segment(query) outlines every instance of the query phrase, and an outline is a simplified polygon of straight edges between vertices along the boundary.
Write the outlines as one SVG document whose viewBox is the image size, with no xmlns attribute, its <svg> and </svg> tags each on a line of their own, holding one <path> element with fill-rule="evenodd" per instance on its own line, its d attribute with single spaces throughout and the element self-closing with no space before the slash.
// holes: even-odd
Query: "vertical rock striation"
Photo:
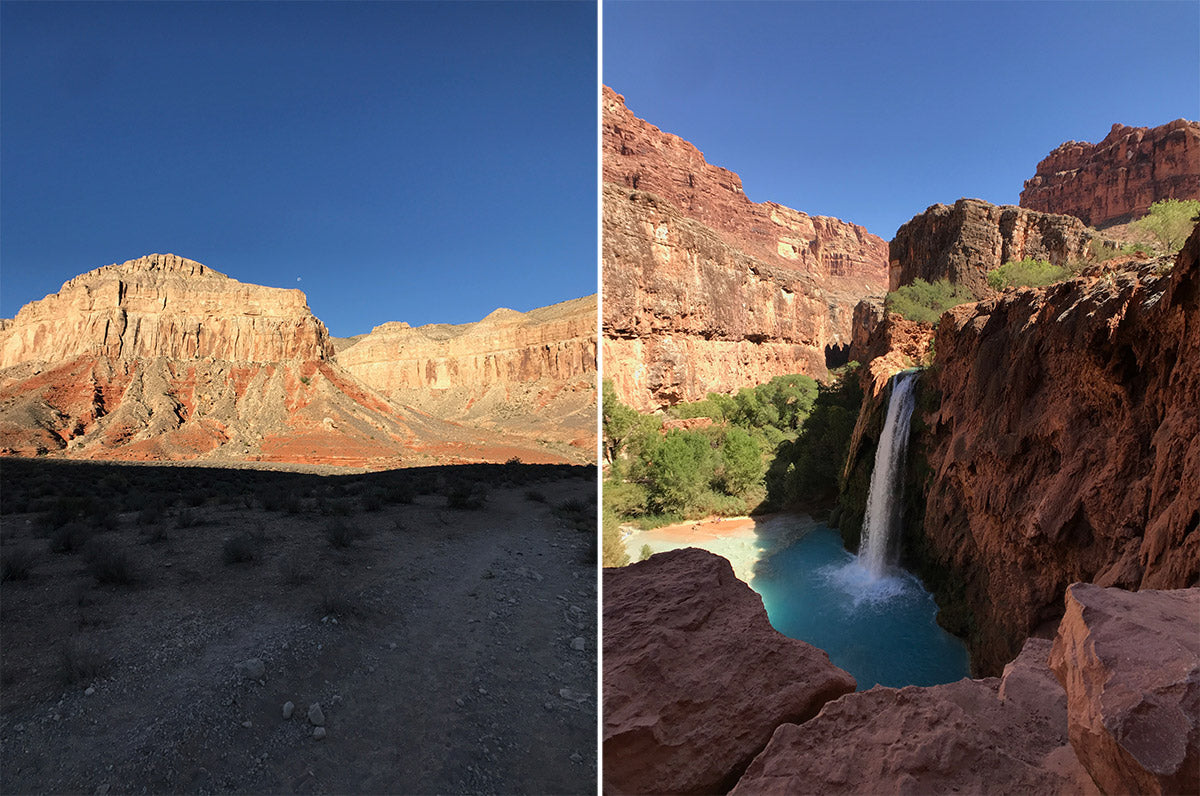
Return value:
<svg viewBox="0 0 1200 796">
<path fill-rule="evenodd" d="M 789 372 L 824 376 L 826 349 L 849 344 L 853 306 L 866 295 L 882 295 L 886 273 L 886 243 L 861 227 L 831 218 L 810 216 L 776 204 L 750 202 L 736 173 L 708 164 L 694 146 L 639 119 L 626 108 L 622 97 L 606 87 L 603 96 L 603 277 L 605 292 L 603 320 L 605 369 L 623 401 L 644 410 L 702 397 L 709 391 L 733 391 Z"/>
<path fill-rule="evenodd" d="M 1038 164 L 1035 176 L 1025 181 L 1019 202 L 1022 207 L 1052 213 L 1073 215 L 1089 226 L 1102 227 L 1131 220 L 1146 214 L 1151 204 L 1162 199 L 1200 199 L 1200 122 L 1179 119 L 1153 129 L 1115 124 L 1100 144 L 1071 141 L 1060 145 Z"/>
</svg>

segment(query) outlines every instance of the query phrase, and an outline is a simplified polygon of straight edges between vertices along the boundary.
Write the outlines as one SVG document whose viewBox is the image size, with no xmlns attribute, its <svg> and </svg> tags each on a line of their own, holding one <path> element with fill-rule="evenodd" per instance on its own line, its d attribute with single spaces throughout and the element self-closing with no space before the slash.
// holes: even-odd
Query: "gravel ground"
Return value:
<svg viewBox="0 0 1200 796">
<path fill-rule="evenodd" d="M 596 654 L 595 469 L 542 467 L 444 468 L 347 477 L 259 475 L 241 480 L 194 469 L 182 488 L 176 475 L 156 494 L 157 468 L 119 469 L 100 465 L 45 471 L 6 464 L 1 471 L 5 578 L 20 570 L 8 561 L 29 557 L 25 575 L 0 585 L 3 697 L 0 703 L 0 792 L 139 793 L 165 792 L 418 793 L 594 793 L 596 788 Z M 78 550 L 52 553 L 64 534 L 53 515 L 62 498 L 92 492 L 98 499 L 65 524 L 90 527 Z M 134 584 L 106 583 L 97 563 L 105 549 L 127 553 Z M 227 564 L 226 553 L 233 538 L 246 542 L 255 560 Z M 348 547 L 333 546 L 336 524 L 352 529 Z M 113 492 L 114 472 L 133 482 L 132 495 Z M 322 739 L 309 716 L 312 705 L 320 705 Z"/>
</svg>

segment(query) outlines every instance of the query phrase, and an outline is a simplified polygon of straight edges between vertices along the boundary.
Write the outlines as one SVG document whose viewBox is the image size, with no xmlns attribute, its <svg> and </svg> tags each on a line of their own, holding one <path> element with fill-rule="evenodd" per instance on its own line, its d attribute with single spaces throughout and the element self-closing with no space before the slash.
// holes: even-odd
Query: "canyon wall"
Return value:
<svg viewBox="0 0 1200 796">
<path fill-rule="evenodd" d="M 963 198 L 953 205 L 935 204 L 903 225 L 889 245 L 889 292 L 918 278 L 930 283 L 944 278 L 955 284 L 965 286 L 977 298 L 991 293 L 986 281 L 987 273 L 1010 261 L 1019 261 L 1027 258 L 1047 260 L 1056 265 L 1086 259 L 1092 234 L 1077 217 L 1037 212 L 1012 206 L 996 206 L 980 200 Z"/>
<path fill-rule="evenodd" d="M 1017 653 L 1026 636 L 1061 617 L 1064 588 L 1074 580 L 1133 589 L 1186 587 L 1200 578 L 1200 305 L 1200 227 L 1173 263 L 1129 264 L 1126 270 L 1079 278 L 1038 289 L 1022 289 L 956 308 L 943 316 L 935 337 L 936 359 L 928 381 L 936 409 L 926 413 L 922 470 L 927 470 L 922 547 L 937 568 L 954 573 L 955 590 L 973 618 L 966 622 L 974 664 L 982 672 L 994 672 Z"/>
<path fill-rule="evenodd" d="M 825 376 L 826 348 L 840 350 L 850 342 L 852 307 L 866 295 L 883 295 L 886 276 L 886 243 L 859 226 L 831 218 L 810 216 L 777 204 L 750 202 L 736 173 L 708 164 L 694 146 L 639 119 L 626 108 L 622 97 L 606 87 L 603 98 L 603 252 L 605 377 L 612 379 L 621 400 L 643 411 L 704 397 L 709 391 L 728 392 L 789 373 Z"/>
<path fill-rule="evenodd" d="M 1022 207 L 1046 212 L 1073 215 L 1089 226 L 1102 227 L 1144 216 L 1152 203 L 1164 199 L 1200 199 L 1200 122 L 1180 119 L 1155 128 L 1135 127 L 1114 124 L 1109 133 L 1099 144 L 1070 141 L 1059 146 L 1038 164 L 1035 176 L 1025 182 L 1019 201 Z"/>
<path fill-rule="evenodd" d="M 459 325 L 439 324 L 413 327 L 401 322 L 386 323 L 341 348 L 335 356 L 337 363 L 366 385 L 398 403 L 447 420 L 572 445 L 581 454 L 594 458 L 596 443 L 597 298 L 593 295 L 522 313 L 506 309 L 497 309 L 479 322 Z"/>
<path fill-rule="evenodd" d="M 201 459 L 388 467 L 403 465 L 506 460 L 515 457 L 527 462 L 594 461 L 594 376 L 577 386 L 578 415 L 590 417 L 590 431 L 572 429 L 567 439 L 546 441 L 525 428 L 470 428 L 426 412 L 410 410 L 370 387 L 333 360 L 334 346 L 323 325 L 310 312 L 303 292 L 243 284 L 199 263 L 172 255 L 152 255 L 88 272 L 65 283 L 59 292 L 25 306 L 16 317 L 0 325 L 0 453 L 150 461 Z M 492 325 L 504 328 L 506 313 L 500 312 Z M 549 334 L 568 331 L 551 323 Z M 495 368 L 482 376 L 498 377 Z M 542 346 L 555 348 L 549 337 Z"/>
<path fill-rule="evenodd" d="M 0 332 L 0 369 L 29 361 L 55 362 L 86 354 L 129 360 L 159 356 L 175 359 L 211 358 L 231 361 L 252 362 L 325 359 L 332 351 L 325 326 L 311 314 L 302 291 L 243 284 L 199 263 L 171 254 L 157 254 L 99 268 L 67 281 L 57 293 L 26 305 Z"/>
<path fill-rule="evenodd" d="M 336 354 L 337 362 L 370 386 L 386 394 L 404 390 L 446 389 L 453 387 L 480 387 L 498 383 L 530 382 L 542 379 L 569 380 L 596 371 L 596 296 L 590 296 L 523 313 L 500 308 L 478 322 L 458 325 L 440 324 L 412 327 L 402 322 L 385 323 Z"/>
</svg>

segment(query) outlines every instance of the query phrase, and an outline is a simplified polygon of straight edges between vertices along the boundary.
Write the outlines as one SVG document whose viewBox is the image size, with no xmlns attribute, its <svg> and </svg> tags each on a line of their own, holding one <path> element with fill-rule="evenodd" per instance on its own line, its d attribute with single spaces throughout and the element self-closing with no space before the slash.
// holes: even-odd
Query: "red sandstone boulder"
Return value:
<svg viewBox="0 0 1200 796">
<path fill-rule="evenodd" d="M 1097 792 L 1067 745 L 1066 704 L 1063 692 L 1045 663 L 1051 642 L 1032 638 L 1005 671 L 1004 679 L 964 680 L 934 687 L 876 688 L 843 697 L 826 705 L 817 717 L 803 724 L 782 725 L 731 792 L 735 794 L 785 794 L 1034 793 L 1089 794 Z"/>
<path fill-rule="evenodd" d="M 1087 584 L 1072 584 L 1066 594 L 1066 610 L 1050 658 L 1050 666 L 1066 690 L 1070 740 L 1080 760 L 1104 793 L 1200 793 L 1200 588 L 1169 591 L 1147 590 L 1135 593 Z"/>
<path fill-rule="evenodd" d="M 726 791 L 781 723 L 806 721 L 830 700 L 854 690 L 856 682 L 849 674 L 832 665 L 824 652 L 798 640 L 786 638 L 771 627 L 759 596 L 735 577 L 728 561 L 703 550 L 691 548 L 661 553 L 630 567 L 604 570 L 604 724 L 603 733 L 604 787 L 605 793 L 713 793 Z"/>
</svg>

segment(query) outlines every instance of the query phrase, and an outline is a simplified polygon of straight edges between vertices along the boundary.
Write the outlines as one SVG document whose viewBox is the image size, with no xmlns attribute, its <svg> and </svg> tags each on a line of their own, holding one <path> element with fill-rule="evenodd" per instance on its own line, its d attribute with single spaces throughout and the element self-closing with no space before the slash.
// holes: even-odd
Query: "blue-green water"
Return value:
<svg viewBox="0 0 1200 796">
<path fill-rule="evenodd" d="M 965 645 L 935 623 L 936 604 L 916 577 L 899 569 L 874 579 L 842 545 L 840 534 L 824 526 L 816 526 L 796 541 L 759 562 L 750 585 L 761 595 L 772 625 L 784 635 L 811 643 L 827 652 L 833 663 L 855 676 L 860 691 L 877 684 L 895 687 L 949 683 L 970 675 Z"/>
</svg>

